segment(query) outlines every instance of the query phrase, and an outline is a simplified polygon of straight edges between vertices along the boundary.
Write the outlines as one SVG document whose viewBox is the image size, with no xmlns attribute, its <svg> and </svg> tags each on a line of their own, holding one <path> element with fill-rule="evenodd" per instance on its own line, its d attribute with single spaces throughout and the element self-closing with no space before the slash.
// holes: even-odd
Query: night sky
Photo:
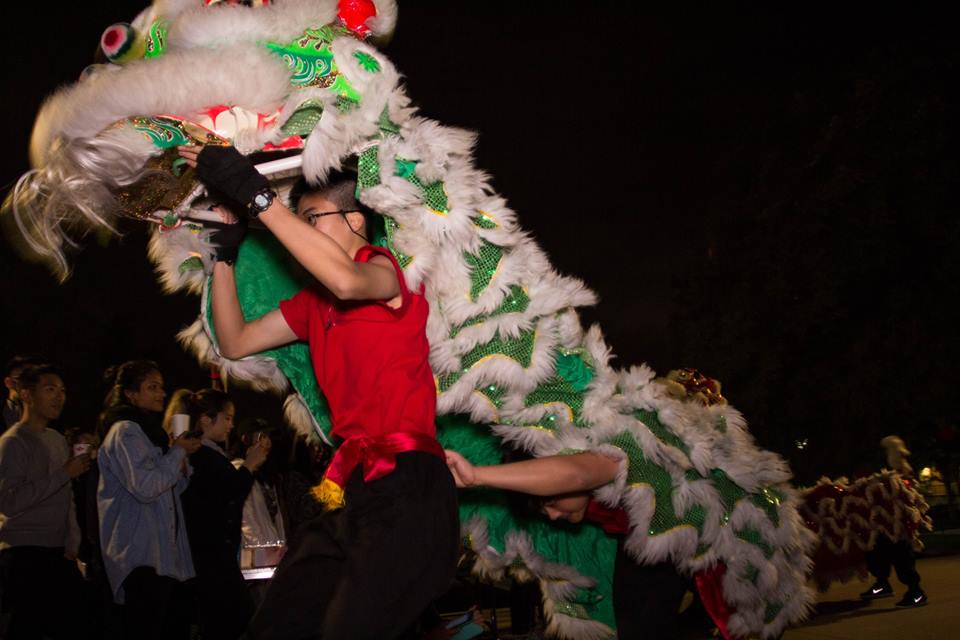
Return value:
<svg viewBox="0 0 960 640">
<path fill-rule="evenodd" d="M 958 236 L 956 115 L 959 46 L 945 14 L 825 14 L 806 6 L 803 14 L 653 16 L 641 14 L 633 3 L 433 2 L 401 1 L 397 33 L 385 51 L 407 79 L 408 93 L 426 117 L 480 132 L 477 160 L 561 272 L 580 277 L 600 295 L 600 305 L 583 313 L 585 323 L 600 322 L 621 367 L 646 362 L 659 372 L 691 365 L 722 381 L 724 394 L 746 415 L 759 442 L 789 457 L 801 481 L 854 472 L 879 464 L 878 438 L 893 432 L 904 436 L 920 464 L 935 459 L 948 446 L 956 416 L 960 259 L 955 248 Z M 200 303 L 190 296 L 162 296 L 146 255 L 144 227 L 129 223 L 126 236 L 103 247 L 92 241 L 74 260 L 74 276 L 62 287 L 41 267 L 22 262 L 5 242 L 0 249 L 1 359 L 23 352 L 38 353 L 63 365 L 71 395 L 63 425 L 90 426 L 102 397 L 101 372 L 107 365 L 138 356 L 159 361 L 171 388 L 205 386 L 208 376 L 173 340 L 176 332 L 194 319 Z M 26 168 L 29 130 L 41 99 L 92 62 L 100 33 L 111 23 L 131 20 L 142 3 L 78 4 L 85 14 L 28 29 L 4 20 L 3 59 L 8 78 L 3 120 L 5 147 L 0 183 L 6 191 Z M 240 412 L 269 410 L 247 397 Z"/>
</svg>

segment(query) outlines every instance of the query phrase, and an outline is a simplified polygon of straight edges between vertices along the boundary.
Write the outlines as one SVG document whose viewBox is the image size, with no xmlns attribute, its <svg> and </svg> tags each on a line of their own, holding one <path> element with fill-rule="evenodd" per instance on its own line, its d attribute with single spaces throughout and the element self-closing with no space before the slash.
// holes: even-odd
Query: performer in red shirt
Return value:
<svg viewBox="0 0 960 640">
<path fill-rule="evenodd" d="M 429 347 L 425 333 L 428 305 L 422 294 L 408 290 L 402 271 L 388 251 L 368 245 L 369 216 L 354 198 L 355 180 L 333 178 L 320 190 L 293 190 L 295 214 L 285 207 L 248 160 L 231 147 L 184 148 L 180 151 L 206 185 L 261 221 L 318 282 L 256 320 L 245 322 L 239 303 L 233 266 L 245 225 L 232 223 L 216 234 L 212 292 L 213 319 L 222 356 L 239 358 L 297 340 L 308 341 L 318 384 L 329 404 L 335 437 L 342 441 L 316 494 L 332 508 L 297 531 L 247 632 L 249 638 L 273 640 L 311 638 L 338 639 L 391 638 L 403 633 L 429 603 L 448 589 L 455 567 L 459 530 L 454 483 L 434 434 L 436 392 L 428 359 Z"/>
</svg>

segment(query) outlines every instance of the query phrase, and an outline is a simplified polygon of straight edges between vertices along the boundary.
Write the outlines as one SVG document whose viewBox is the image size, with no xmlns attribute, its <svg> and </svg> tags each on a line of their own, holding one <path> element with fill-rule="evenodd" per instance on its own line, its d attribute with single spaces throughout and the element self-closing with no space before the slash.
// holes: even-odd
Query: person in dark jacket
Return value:
<svg viewBox="0 0 960 640">
<path fill-rule="evenodd" d="M 188 414 L 194 431 L 201 436 L 203 446 L 189 457 L 192 471 L 190 484 L 183 496 L 184 513 L 196 575 L 197 612 L 203 640 L 236 640 L 243 632 L 255 608 L 241 573 L 238 560 L 243 507 L 254 481 L 253 473 L 265 462 L 270 446 L 269 438 L 263 438 L 248 450 L 243 464 L 236 468 L 225 453 L 224 445 L 234 425 L 235 408 L 226 393 L 215 389 L 206 389 L 199 392 L 178 391 L 171 403 L 175 412 Z"/>
</svg>

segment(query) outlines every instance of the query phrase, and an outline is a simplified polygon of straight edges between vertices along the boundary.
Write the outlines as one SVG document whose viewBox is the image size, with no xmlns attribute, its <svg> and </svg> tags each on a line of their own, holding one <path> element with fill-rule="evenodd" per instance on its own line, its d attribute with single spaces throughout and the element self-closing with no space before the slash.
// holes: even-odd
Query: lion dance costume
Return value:
<svg viewBox="0 0 960 640">
<path fill-rule="evenodd" d="M 330 422 L 303 344 L 293 344 L 234 362 L 219 356 L 209 309 L 208 197 L 175 150 L 178 144 L 229 143 L 250 156 L 282 195 L 301 174 L 316 185 L 345 164 L 357 168 L 357 199 L 383 216 L 385 231 L 380 241 L 397 259 L 412 290 L 422 286 L 432 309 L 427 328 L 436 383 L 440 442 L 478 464 L 498 464 L 506 444 L 540 456 L 595 449 L 621 461 L 617 480 L 595 492 L 599 502 L 627 510 L 631 527 L 624 547 L 639 562 L 672 561 L 683 575 L 711 573 L 731 636 L 772 638 L 807 615 L 814 595 L 805 584 L 814 536 L 804 524 L 785 460 L 754 445 L 742 415 L 722 401 L 718 386 L 687 371 L 660 381 L 646 365 L 615 370 L 598 326 L 583 330 L 576 309 L 596 302 L 594 294 L 576 279 L 560 276 L 471 160 L 475 135 L 418 116 L 391 61 L 373 45 L 390 35 L 398 12 L 394 0 L 280 0 L 243 3 L 211 0 L 158 0 L 131 23 L 111 26 L 101 37 L 103 63 L 89 67 L 78 82 L 52 95 L 39 112 L 31 144 L 32 170 L 22 177 L 5 204 L 5 215 L 18 227 L 26 245 L 65 278 L 69 269 L 63 250 L 86 232 L 114 231 L 118 215 L 154 225 L 149 251 L 167 291 L 190 291 L 202 297 L 200 318 L 179 337 L 204 365 L 218 366 L 231 379 L 287 395 L 286 416 L 292 425 L 328 441 Z M 591 524 L 573 530 L 513 517 L 501 492 L 481 490 L 461 493 L 462 537 L 476 553 L 476 573 L 495 578 L 507 573 L 541 582 L 550 633 L 564 638 L 605 638 L 614 636 L 610 589 L 615 541 Z M 236 274 L 242 309 L 249 320 L 271 310 L 302 287 L 299 273 L 271 235 L 253 230 L 242 244 Z"/>
</svg>

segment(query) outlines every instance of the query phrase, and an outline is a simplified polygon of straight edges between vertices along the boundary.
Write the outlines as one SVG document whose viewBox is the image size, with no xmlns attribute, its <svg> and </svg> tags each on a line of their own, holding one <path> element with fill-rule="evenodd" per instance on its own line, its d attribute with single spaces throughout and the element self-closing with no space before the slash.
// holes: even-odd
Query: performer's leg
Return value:
<svg viewBox="0 0 960 640">
<path fill-rule="evenodd" d="M 429 603 L 449 588 L 455 572 L 459 531 L 454 483 L 444 462 L 429 454 L 412 452 L 397 455 L 397 468 L 388 476 L 359 486 L 352 479 L 347 493 L 347 507 L 350 535 L 341 583 L 329 606 L 324 626 L 323 640 L 386 640 L 398 636 L 411 626 Z"/>
<path fill-rule="evenodd" d="M 891 558 L 899 580 L 908 587 L 901 600 L 897 602 L 896 606 L 909 608 L 927 605 L 928 598 L 919 585 L 921 578 L 916 569 L 915 556 L 910 541 L 902 540 L 891 546 Z"/>
<path fill-rule="evenodd" d="M 876 579 L 874 584 L 868 589 L 860 594 L 861 598 L 867 600 L 889 597 L 894 593 L 889 581 L 893 545 L 889 538 L 882 534 L 878 534 L 873 549 L 865 553 L 866 564 L 869 571 Z"/>
<path fill-rule="evenodd" d="M 679 610 L 686 588 L 686 582 L 671 562 L 664 562 L 653 565 L 641 565 L 626 553 L 621 539 L 618 544 L 613 585 L 613 602 L 619 640 L 626 640 L 676 637 Z"/>
<path fill-rule="evenodd" d="M 892 543 L 887 536 L 878 533 L 874 548 L 865 554 L 867 567 L 870 573 L 875 577 L 878 582 L 884 583 L 888 583 L 891 567 L 891 553 Z"/>
<path fill-rule="evenodd" d="M 337 531 L 345 521 L 343 511 L 322 514 L 298 529 L 267 590 L 262 603 L 248 626 L 247 637 L 253 640 L 301 640 L 309 638 L 319 638 L 327 605 L 335 592 L 340 579 L 344 556 Z"/>
<path fill-rule="evenodd" d="M 891 555 L 892 563 L 896 571 L 898 579 L 909 588 L 914 589 L 918 587 L 921 579 L 919 574 L 916 570 L 915 556 L 912 547 L 908 541 L 903 540 L 891 546 Z"/>
</svg>

